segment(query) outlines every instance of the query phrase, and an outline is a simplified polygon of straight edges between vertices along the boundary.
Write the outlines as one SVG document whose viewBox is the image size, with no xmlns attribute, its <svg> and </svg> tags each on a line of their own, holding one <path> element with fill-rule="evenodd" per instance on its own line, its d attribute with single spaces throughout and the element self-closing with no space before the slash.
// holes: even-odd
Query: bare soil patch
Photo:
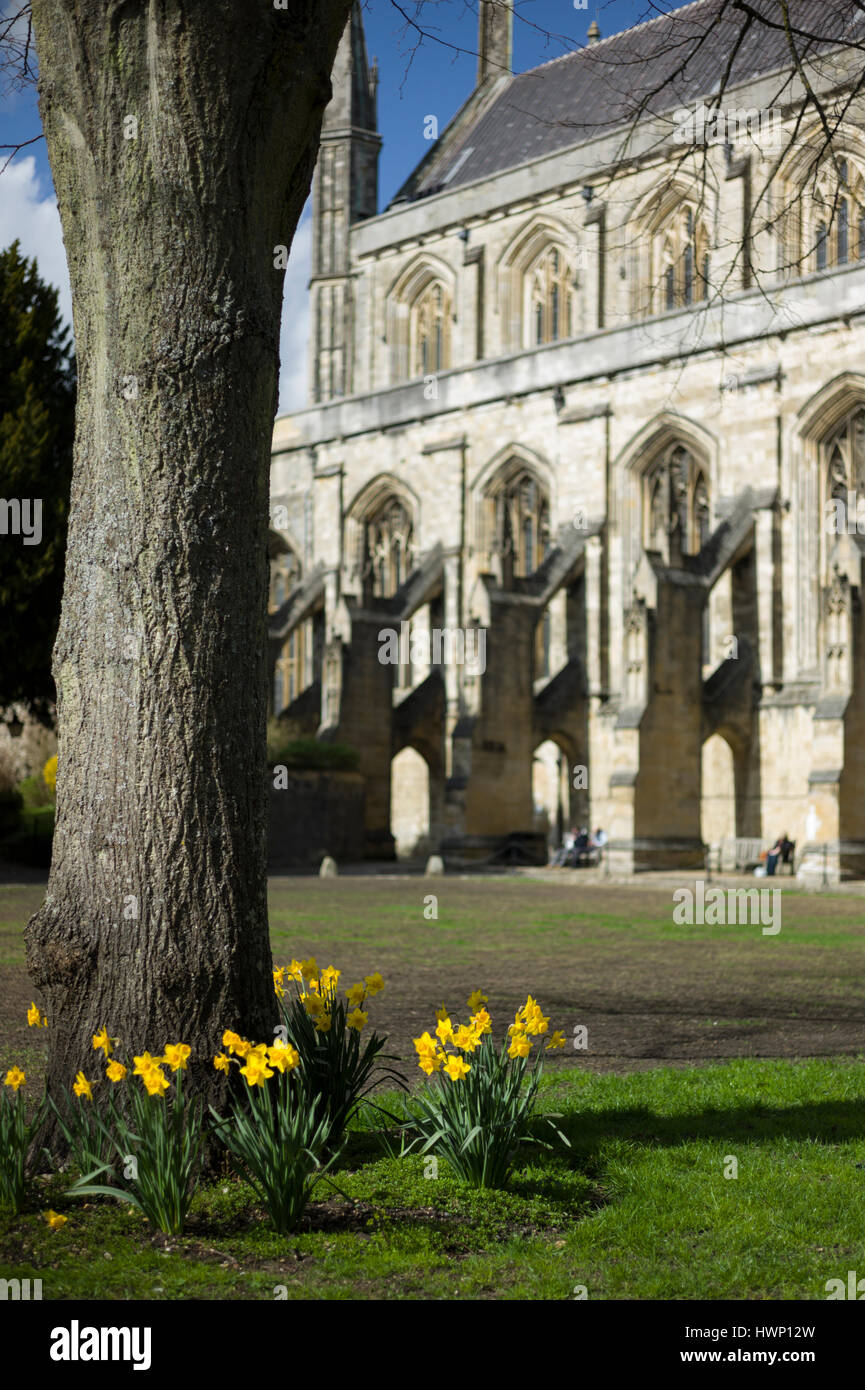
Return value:
<svg viewBox="0 0 865 1390">
<path fill-rule="evenodd" d="M 429 879 L 405 877 L 275 878 L 269 884 L 274 961 L 315 954 L 321 966 L 332 963 L 342 969 L 344 986 L 377 969 L 385 976 L 386 990 L 370 1002 L 370 1024 L 389 1035 L 389 1046 L 412 1081 L 419 1079 L 412 1039 L 435 1024 L 434 1009 L 445 1003 L 455 1017 L 465 1018 L 468 993 L 479 987 L 487 994 L 497 1034 L 502 1033 L 530 991 L 570 1040 L 578 1024 L 588 1029 L 588 1048 L 549 1055 L 550 1067 L 625 1072 L 661 1065 L 689 1065 L 739 1057 L 808 1057 L 861 1054 L 865 1046 L 865 899 L 847 894 L 810 895 L 784 891 L 782 931 L 775 937 L 761 935 L 759 926 L 673 926 L 670 887 L 587 884 L 571 873 L 560 880 L 541 882 L 513 876 Z M 42 897 L 42 884 L 0 885 L 0 1061 L 23 1056 L 37 1066 L 44 1036 L 26 1027 L 26 1009 L 34 993 L 24 968 L 22 928 Z"/>
</svg>

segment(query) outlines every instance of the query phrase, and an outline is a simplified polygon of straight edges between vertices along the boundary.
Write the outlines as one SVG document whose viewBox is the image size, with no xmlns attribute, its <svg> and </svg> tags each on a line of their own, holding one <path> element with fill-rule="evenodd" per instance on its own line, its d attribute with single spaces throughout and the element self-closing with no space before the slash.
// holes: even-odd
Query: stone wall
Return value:
<svg viewBox="0 0 865 1390">
<path fill-rule="evenodd" d="M 269 794 L 269 868 L 271 872 L 292 868 L 317 870 L 324 855 L 331 855 L 339 865 L 363 860 L 364 794 L 363 778 L 355 772 L 288 770 L 286 787 L 274 788 L 271 783 Z"/>
<path fill-rule="evenodd" d="M 354 393 L 275 422 L 271 498 L 285 507 L 287 537 L 301 550 L 301 523 L 325 579 L 325 621 L 334 674 L 322 680 L 322 725 L 362 750 L 368 831 L 383 846 L 392 828 L 389 763 L 402 747 L 413 746 L 428 762 L 429 781 L 416 777 L 399 811 L 410 831 L 429 822 L 432 842 L 532 832 L 532 764 L 539 745 L 552 739 L 570 765 L 589 768 L 586 790 L 560 793 L 563 815 L 606 828 L 622 867 L 701 864 L 703 844 L 724 832 L 772 840 L 784 829 L 822 870 L 823 845 L 830 844 L 834 872 L 865 870 L 865 816 L 859 791 L 865 758 L 865 535 L 830 536 L 824 520 L 828 442 L 847 411 L 865 408 L 865 260 L 756 286 L 735 257 L 744 227 L 743 180 L 720 148 L 709 152 L 715 190 L 708 209 L 719 221 L 711 277 L 725 289 L 714 302 L 635 318 L 641 273 L 631 230 L 670 172 L 647 131 L 639 136 L 643 153 L 595 196 L 606 208 L 606 244 L 582 204 L 582 184 L 614 159 L 614 137 L 367 219 L 351 230 L 351 260 L 356 282 Z M 507 258 L 535 226 L 561 232 L 580 265 L 574 339 L 535 347 L 516 334 Z M 432 378 L 403 382 L 394 370 L 388 291 L 425 255 L 454 289 L 451 367 Z M 485 507 L 491 484 L 515 463 L 529 471 L 548 500 L 553 572 L 511 587 L 494 570 Z M 438 671 L 439 703 L 424 697 L 430 669 L 418 663 L 406 692 L 377 661 L 377 633 L 402 619 L 429 628 L 434 610 L 447 627 L 484 629 L 487 669 L 478 677 L 454 662 Z M 411 515 L 416 573 L 426 580 L 372 606 L 362 590 L 356 541 L 369 501 L 390 489 Z M 706 486 L 708 536 L 676 555 L 647 530 L 647 483 L 668 447 L 683 445 L 699 464 Z M 752 264 L 771 276 L 780 263 L 775 233 L 766 227 L 753 237 Z M 549 616 L 549 665 L 541 679 L 532 653 L 544 608 Z M 748 150 L 756 181 L 767 175 L 769 151 Z M 742 107 L 770 105 L 770 87 L 757 83 Z"/>
</svg>

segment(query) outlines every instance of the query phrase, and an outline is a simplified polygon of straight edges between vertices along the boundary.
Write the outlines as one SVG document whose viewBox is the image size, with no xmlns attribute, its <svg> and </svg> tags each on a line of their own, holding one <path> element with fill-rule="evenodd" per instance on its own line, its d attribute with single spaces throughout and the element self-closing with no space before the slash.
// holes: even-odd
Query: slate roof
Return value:
<svg viewBox="0 0 865 1390">
<path fill-rule="evenodd" d="M 729 0 L 698 0 L 688 5 L 508 79 L 492 102 L 482 103 L 476 119 L 463 109 L 395 196 L 395 204 L 466 184 L 578 144 L 633 121 L 636 109 L 658 114 L 704 99 L 717 90 L 735 49 L 725 88 L 789 66 L 791 58 L 777 0 L 750 0 L 774 27 L 754 21 L 746 30 L 748 15 L 731 7 Z M 855 14 L 848 37 L 865 26 L 865 12 L 855 13 L 848 0 L 790 0 L 791 20 L 800 33 L 795 42 L 802 59 L 843 43 L 845 26 Z"/>
</svg>

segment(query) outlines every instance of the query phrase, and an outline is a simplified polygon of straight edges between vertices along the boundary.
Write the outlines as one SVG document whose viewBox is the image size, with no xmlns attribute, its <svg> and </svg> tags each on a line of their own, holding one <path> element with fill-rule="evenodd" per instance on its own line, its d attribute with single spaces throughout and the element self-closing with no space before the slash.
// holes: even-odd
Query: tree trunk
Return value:
<svg viewBox="0 0 865 1390">
<path fill-rule="evenodd" d="M 193 1083 L 207 1096 L 219 1095 L 211 1058 L 226 1027 L 269 1041 L 275 1020 L 266 902 L 265 643 L 270 442 L 277 397 L 283 259 L 273 248 L 290 245 L 311 182 L 331 69 L 351 0 L 294 0 L 283 10 L 266 0 L 33 0 L 41 108 L 71 274 L 79 380 L 73 484 L 62 617 L 54 657 L 59 726 L 57 817 L 52 868 L 44 904 L 26 928 L 28 969 L 46 999 L 50 1030 L 49 1091 L 65 1092 L 78 1069 L 101 1075 L 90 1036 L 104 1025 L 130 1055 L 181 1040 L 193 1046 Z"/>
</svg>

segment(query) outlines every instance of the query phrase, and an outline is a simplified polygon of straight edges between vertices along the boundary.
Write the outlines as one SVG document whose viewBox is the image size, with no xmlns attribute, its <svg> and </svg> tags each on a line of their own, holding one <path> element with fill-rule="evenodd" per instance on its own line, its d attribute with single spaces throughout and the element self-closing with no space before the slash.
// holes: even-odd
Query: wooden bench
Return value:
<svg viewBox="0 0 865 1390">
<path fill-rule="evenodd" d="M 743 871 L 758 866 L 761 862 L 761 855 L 765 847 L 762 839 L 751 837 L 728 837 L 721 842 L 719 856 L 719 868 L 720 872 Z"/>
<path fill-rule="evenodd" d="M 717 847 L 717 866 L 719 872 L 739 871 L 744 872 L 765 862 L 764 857 L 772 847 L 774 841 L 768 843 L 756 837 L 727 837 Z M 776 869 L 776 875 L 786 866 L 792 876 L 795 870 L 795 841 L 786 858 L 779 860 Z"/>
<path fill-rule="evenodd" d="M 572 851 L 575 855 L 575 867 L 586 866 L 597 866 L 601 863 L 602 847 L 595 846 L 593 847 L 586 847 L 578 851 Z"/>
</svg>

